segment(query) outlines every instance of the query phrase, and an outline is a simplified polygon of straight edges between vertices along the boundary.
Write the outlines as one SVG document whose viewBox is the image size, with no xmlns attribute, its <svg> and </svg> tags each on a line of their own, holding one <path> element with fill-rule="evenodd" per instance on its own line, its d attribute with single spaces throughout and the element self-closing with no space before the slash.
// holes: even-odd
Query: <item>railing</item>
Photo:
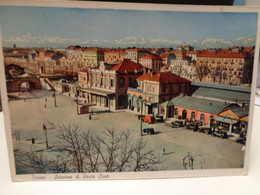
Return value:
<svg viewBox="0 0 260 195">
<path fill-rule="evenodd" d="M 129 92 L 130 91 L 133 91 L 141 93 L 143 92 L 143 90 L 136 88 L 128 87 Z"/>
</svg>

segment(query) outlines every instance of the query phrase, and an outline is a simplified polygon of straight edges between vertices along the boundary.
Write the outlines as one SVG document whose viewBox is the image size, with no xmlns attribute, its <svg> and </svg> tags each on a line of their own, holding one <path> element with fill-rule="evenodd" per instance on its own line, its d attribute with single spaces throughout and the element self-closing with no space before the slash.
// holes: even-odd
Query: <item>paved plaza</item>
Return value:
<svg viewBox="0 0 260 195">
<path fill-rule="evenodd" d="M 129 130 L 136 140 L 140 135 L 140 121 L 135 114 L 125 110 L 121 110 L 113 112 L 105 112 L 96 106 L 89 109 L 95 113 L 89 121 L 89 114 L 77 115 L 77 109 L 75 99 L 66 95 L 57 95 L 57 107 L 54 106 L 53 92 L 41 90 L 25 93 L 23 95 L 24 99 L 12 101 L 9 102 L 9 106 L 11 117 L 12 134 L 19 132 L 20 140 L 13 136 L 14 145 L 14 149 L 19 150 L 21 152 L 27 152 L 32 148 L 35 150 L 45 150 L 45 135 L 42 127 L 43 123 L 46 125 L 48 134 L 48 143 L 50 147 L 55 145 L 57 141 L 55 137 L 56 133 L 55 129 L 61 125 L 68 125 L 69 122 L 79 124 L 83 131 L 91 130 L 101 135 L 105 128 L 113 128 L 119 131 Z M 183 158 L 190 153 L 194 159 L 194 169 L 235 168 L 243 167 L 244 153 L 241 149 L 243 145 L 237 143 L 231 139 L 222 139 L 198 132 L 194 132 L 185 128 L 172 128 L 165 122 L 159 122 L 155 124 L 143 123 L 143 128 L 148 127 L 153 127 L 156 133 L 153 135 L 144 135 L 143 137 L 148 143 L 149 148 L 155 150 L 162 162 L 162 163 L 156 167 L 160 170 L 183 170 Z M 36 143 L 32 145 L 30 138 L 35 138 Z M 162 153 L 165 148 L 165 154 Z"/>
</svg>

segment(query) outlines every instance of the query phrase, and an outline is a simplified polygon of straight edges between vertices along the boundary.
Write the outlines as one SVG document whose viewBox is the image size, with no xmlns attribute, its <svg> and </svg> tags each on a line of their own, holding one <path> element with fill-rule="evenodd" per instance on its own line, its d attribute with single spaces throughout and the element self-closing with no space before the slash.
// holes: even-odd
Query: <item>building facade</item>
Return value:
<svg viewBox="0 0 260 195">
<path fill-rule="evenodd" d="M 144 113 L 149 114 L 159 114 L 158 105 L 163 102 L 171 99 L 175 97 L 181 95 L 179 94 L 187 95 L 189 90 L 190 85 L 190 81 L 171 73 L 167 72 L 150 72 L 145 74 L 144 74 L 137 78 L 138 83 L 138 87 L 134 88 L 129 87 L 127 92 L 128 96 L 128 108 L 135 111 L 140 112 L 142 106 L 144 109 Z"/>
<path fill-rule="evenodd" d="M 105 64 L 101 64 L 99 68 L 90 68 L 86 70 L 79 73 L 79 85 L 81 88 L 81 97 L 85 99 L 87 103 L 92 103 L 98 106 L 111 109 L 111 110 L 124 109 L 127 107 L 127 87 L 134 87 L 136 84 L 135 79 L 143 73 L 144 66 L 126 59 L 116 65 L 112 67 L 106 67 Z"/>
<path fill-rule="evenodd" d="M 140 57 L 139 62 L 140 64 L 149 69 L 153 71 L 160 71 L 160 69 L 162 65 L 162 60 L 158 55 L 152 54 L 148 54 L 142 57 Z"/>
</svg>

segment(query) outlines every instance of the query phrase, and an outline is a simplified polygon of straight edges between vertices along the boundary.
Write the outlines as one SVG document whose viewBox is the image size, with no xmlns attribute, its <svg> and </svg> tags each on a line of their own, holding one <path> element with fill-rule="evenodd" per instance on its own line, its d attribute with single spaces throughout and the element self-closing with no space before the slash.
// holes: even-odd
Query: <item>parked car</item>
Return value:
<svg viewBox="0 0 260 195">
<path fill-rule="evenodd" d="M 153 116 L 145 116 L 143 119 L 144 122 L 149 122 L 147 123 L 151 124 L 155 123 L 155 117 Z"/>
<path fill-rule="evenodd" d="M 170 126 L 174 128 L 184 127 L 185 126 L 185 122 L 181 120 L 177 120 L 170 123 L 172 124 Z"/>
<path fill-rule="evenodd" d="M 198 130 L 198 126 L 200 125 L 191 123 L 187 125 L 186 128 L 191 130 L 196 131 Z"/>
<path fill-rule="evenodd" d="M 245 144 L 246 142 L 246 134 L 247 133 L 244 132 L 240 133 L 240 135 L 237 139 L 236 142 L 238 143 Z"/>
<path fill-rule="evenodd" d="M 207 126 L 199 126 L 198 129 L 198 131 L 203 133 L 212 134 L 212 128 Z"/>
<path fill-rule="evenodd" d="M 222 130 L 218 129 L 219 130 L 213 131 L 212 135 L 215 136 L 223 138 L 227 138 L 227 131 L 226 130 Z"/>
<path fill-rule="evenodd" d="M 150 135 L 155 133 L 154 130 L 154 128 L 145 128 L 144 127 L 143 132 L 149 134 Z"/>
<path fill-rule="evenodd" d="M 163 122 L 164 121 L 163 116 L 159 115 L 156 115 L 155 118 L 156 122 L 157 121 Z"/>
</svg>

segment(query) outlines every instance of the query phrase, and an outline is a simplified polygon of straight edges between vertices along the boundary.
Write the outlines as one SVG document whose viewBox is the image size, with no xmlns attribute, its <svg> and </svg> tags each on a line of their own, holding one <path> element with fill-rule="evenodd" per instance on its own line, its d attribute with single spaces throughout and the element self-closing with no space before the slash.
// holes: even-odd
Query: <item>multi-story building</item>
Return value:
<svg viewBox="0 0 260 195">
<path fill-rule="evenodd" d="M 99 106 L 111 109 L 111 110 L 122 109 L 127 108 L 127 91 L 128 87 L 136 87 L 136 78 L 142 74 L 144 67 L 139 64 L 127 59 L 125 59 L 113 67 L 107 66 L 103 63 L 97 68 L 90 68 L 78 74 L 79 81 L 79 85 L 81 88 L 81 96 L 89 103 L 93 103 Z"/>
<path fill-rule="evenodd" d="M 207 74 L 202 74 L 200 80 L 208 82 L 216 82 L 218 83 L 234 85 L 249 84 L 252 82 L 253 59 L 254 55 L 252 53 L 242 52 L 239 49 L 235 51 L 230 49 L 221 49 L 219 50 L 204 50 L 200 52 L 197 56 L 196 67 L 199 70 L 208 70 Z"/>
<path fill-rule="evenodd" d="M 82 58 L 81 60 L 83 67 L 90 67 L 92 68 L 97 67 L 99 66 L 101 61 L 104 61 L 104 53 L 102 49 L 96 48 L 84 48 L 86 49 L 82 50 Z"/>
<path fill-rule="evenodd" d="M 139 58 L 148 54 L 149 52 L 148 50 L 139 48 L 129 48 L 131 49 L 126 49 L 125 52 L 126 52 L 126 56 L 125 58 L 137 63 L 139 62 Z"/>
<path fill-rule="evenodd" d="M 123 60 L 124 59 L 126 54 L 124 50 L 120 49 L 111 49 L 104 52 L 104 59 L 105 63 L 117 63 Z"/>
<path fill-rule="evenodd" d="M 176 59 L 176 55 L 172 53 L 164 53 L 160 55 L 160 56 L 162 60 L 162 64 L 165 65 L 170 65 L 171 61 Z"/>
<path fill-rule="evenodd" d="M 142 57 L 140 57 L 139 62 L 140 64 L 149 69 L 153 71 L 160 71 L 160 69 L 162 65 L 162 60 L 158 55 L 152 54 L 148 54 Z"/>
<path fill-rule="evenodd" d="M 128 87 L 128 108 L 136 111 L 140 113 L 140 109 L 143 104 L 145 105 L 144 113 L 151 114 L 158 114 L 159 110 L 157 109 L 159 104 L 180 95 L 180 94 L 187 95 L 189 90 L 190 81 L 172 73 L 166 72 L 150 72 L 137 77 L 138 84 L 138 88 L 134 88 Z"/>
</svg>

